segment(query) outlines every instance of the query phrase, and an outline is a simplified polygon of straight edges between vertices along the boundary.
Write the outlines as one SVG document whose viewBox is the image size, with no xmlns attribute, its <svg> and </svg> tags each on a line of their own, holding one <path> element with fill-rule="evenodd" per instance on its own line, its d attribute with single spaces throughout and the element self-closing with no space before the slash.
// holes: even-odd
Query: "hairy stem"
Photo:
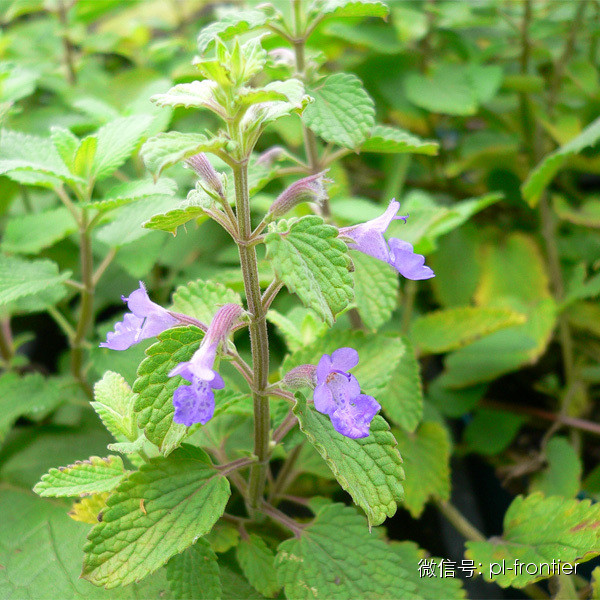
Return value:
<svg viewBox="0 0 600 600">
<path fill-rule="evenodd" d="M 8 364 L 11 360 L 14 354 L 13 347 L 13 342 L 10 324 L 10 318 L 6 317 L 0 319 L 0 356 L 4 362 Z"/>
<path fill-rule="evenodd" d="M 268 395 L 265 391 L 268 385 L 269 361 L 269 344 L 266 320 L 266 312 L 263 307 L 260 286 L 256 251 L 255 247 L 241 243 L 238 247 L 250 320 L 249 329 L 252 355 L 254 419 L 254 452 L 258 460 L 251 468 L 249 486 L 249 507 L 256 510 L 261 504 L 266 478 L 266 470 L 269 457 L 270 427 L 270 419 Z M 241 242 L 248 241 L 252 233 L 251 225 L 248 181 L 248 172 L 247 161 L 234 165 L 234 176 L 237 219 Z"/>
</svg>

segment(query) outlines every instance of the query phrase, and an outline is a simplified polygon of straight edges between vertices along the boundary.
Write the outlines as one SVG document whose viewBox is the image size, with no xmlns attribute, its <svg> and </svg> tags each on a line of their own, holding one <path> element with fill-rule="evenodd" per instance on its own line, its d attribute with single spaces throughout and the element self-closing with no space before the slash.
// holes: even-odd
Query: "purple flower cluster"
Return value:
<svg viewBox="0 0 600 600">
<path fill-rule="evenodd" d="M 393 220 L 406 220 L 408 216 L 396 216 L 401 205 L 393 199 L 384 213 L 379 217 L 357 225 L 340 228 L 340 235 L 350 239 L 349 248 L 354 249 L 388 263 L 407 279 L 420 280 L 434 277 L 434 273 L 431 268 L 425 266 L 425 257 L 415 253 L 412 244 L 393 237 L 386 241 L 383 235 Z"/>
</svg>

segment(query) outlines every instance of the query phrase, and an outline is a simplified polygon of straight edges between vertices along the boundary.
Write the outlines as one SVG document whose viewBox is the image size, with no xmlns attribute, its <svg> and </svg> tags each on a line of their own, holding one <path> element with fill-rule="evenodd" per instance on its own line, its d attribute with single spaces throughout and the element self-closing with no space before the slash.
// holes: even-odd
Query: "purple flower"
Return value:
<svg viewBox="0 0 600 600">
<path fill-rule="evenodd" d="M 194 423 L 204 424 L 212 418 L 215 409 L 214 390 L 224 388 L 224 382 L 221 376 L 213 369 L 219 344 L 225 341 L 231 330 L 243 312 L 242 308 L 238 305 L 230 303 L 225 305 L 218 310 L 208 328 L 200 346 L 189 361 L 181 362 L 168 373 L 171 378 L 178 375 L 189 381 L 190 385 L 181 385 L 175 391 L 173 397 L 173 403 L 175 410 L 173 421 L 190 427 Z"/>
<path fill-rule="evenodd" d="M 413 246 L 409 243 L 393 237 L 387 243 L 383 235 L 393 220 L 406 220 L 409 216 L 396 216 L 401 204 L 393 199 L 384 213 L 379 217 L 360 224 L 339 229 L 340 235 L 350 238 L 349 248 L 356 250 L 388 263 L 407 279 L 420 280 L 435 277 L 432 269 L 424 265 L 425 260 L 424 256 L 414 253 Z"/>
<path fill-rule="evenodd" d="M 131 312 L 124 315 L 123 321 L 115 323 L 114 332 L 108 332 L 106 342 L 100 343 L 100 347 L 105 347 L 115 350 L 125 350 L 144 339 L 156 336 L 163 331 L 177 324 L 178 320 L 169 313 L 166 309 L 151 301 L 143 283 L 139 281 L 140 287 L 131 293 L 128 298 L 122 296 L 122 300 L 127 303 L 128 307 Z"/>
<path fill-rule="evenodd" d="M 329 416 L 336 431 L 345 436 L 353 439 L 367 437 L 369 433 L 370 423 L 381 407 L 373 397 L 361 393 L 359 384 L 356 378 L 347 372 L 358 364 L 359 359 L 357 351 L 351 348 L 340 348 L 330 355 L 324 354 L 321 358 L 316 368 L 316 387 L 313 395 L 315 407 L 318 411 Z"/>
<path fill-rule="evenodd" d="M 329 198 L 325 187 L 325 183 L 331 181 L 325 178 L 327 170 L 301 179 L 292 184 L 278 196 L 269 209 L 269 217 L 276 218 L 285 214 L 300 203 L 309 202 L 313 202 L 320 205 Z"/>
</svg>

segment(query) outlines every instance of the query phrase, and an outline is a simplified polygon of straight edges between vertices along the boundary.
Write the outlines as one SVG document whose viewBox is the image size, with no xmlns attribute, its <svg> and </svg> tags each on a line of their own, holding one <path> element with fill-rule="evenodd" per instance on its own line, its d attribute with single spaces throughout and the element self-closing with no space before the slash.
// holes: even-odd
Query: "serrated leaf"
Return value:
<svg viewBox="0 0 600 600">
<path fill-rule="evenodd" d="M 41 496 L 67 497 L 112 491 L 124 477 L 125 471 L 121 457 L 110 455 L 105 458 L 94 456 L 84 461 L 79 461 L 65 467 L 53 468 L 47 474 L 43 475 L 40 482 L 34 487 L 34 491 Z"/>
<path fill-rule="evenodd" d="M 5 600 L 41 599 L 50 597 L 65 600 L 100 600 L 108 598 L 106 591 L 79 578 L 82 548 L 89 526 L 69 519 L 63 505 L 33 496 L 30 492 L 0 489 L 0 565 L 0 596 Z M 141 598 L 160 598 L 164 600 L 171 598 L 163 570 L 148 578 L 142 583 L 111 591 L 110 600 L 137 600 Z"/>
<path fill-rule="evenodd" d="M 71 183 L 82 183 L 81 179 L 71 173 L 59 155 L 50 139 L 26 134 L 20 132 L 3 129 L 0 132 L 0 174 L 5 174 L 20 181 L 18 174 L 24 172 L 32 175 L 30 182 L 48 187 L 52 187 L 63 181 Z"/>
<path fill-rule="evenodd" d="M 386 18 L 389 13 L 389 9 L 384 2 L 376 0 L 314 0 L 309 7 L 309 12 L 314 14 L 315 17 L 320 16 L 324 18 L 363 17 L 377 17 Z"/>
<path fill-rule="evenodd" d="M 73 173 L 84 179 L 88 179 L 91 175 L 97 150 L 98 142 L 98 137 L 91 135 L 81 140 L 81 141 L 74 157 L 72 168 Z"/>
<path fill-rule="evenodd" d="M 599 553 L 600 543 L 600 504 L 590 505 L 590 500 L 569 500 L 556 496 L 546 498 L 539 492 L 526 497 L 518 496 L 511 504 L 504 518 L 504 531 L 502 537 L 479 542 L 468 540 L 466 556 L 478 563 L 486 565 L 494 563 L 514 565 L 515 560 L 536 564 L 550 563 L 554 560 L 570 563 L 588 561 Z M 521 588 L 535 581 L 548 577 L 547 570 L 540 576 L 541 569 L 530 575 L 524 568 L 517 571 L 505 571 L 492 577 L 485 568 L 482 573 L 487 580 L 493 581 L 502 587 L 511 587 Z"/>
<path fill-rule="evenodd" d="M 328 329 L 327 324 L 320 320 L 317 316 L 314 311 L 300 306 L 295 306 L 287 315 L 283 315 L 272 309 L 267 312 L 267 319 L 276 326 L 284 337 L 286 344 L 291 352 L 295 352 L 303 348 L 312 343 L 323 335 Z"/>
<path fill-rule="evenodd" d="M 87 207 L 96 209 L 102 212 L 107 212 L 128 204 L 134 201 L 155 196 L 174 196 L 177 189 L 177 183 L 172 179 L 166 178 L 162 178 L 155 182 L 150 179 L 145 179 L 123 182 L 109 189 L 104 195 L 104 200 L 90 202 Z"/>
<path fill-rule="evenodd" d="M 44 378 L 40 373 L 30 374 L 20 377 L 14 372 L 5 372 L 0 377 L 0 443 L 2 443 L 7 433 L 18 418 L 24 416 L 37 420 L 52 411 L 65 401 L 59 379 Z"/>
<path fill-rule="evenodd" d="M 569 158 L 581 152 L 586 148 L 595 145 L 600 138 L 600 119 L 597 119 L 586 127 L 581 133 L 557 150 L 545 157 L 529 174 L 528 178 L 521 187 L 521 191 L 524 199 L 528 202 L 531 207 L 536 206 L 542 194 L 555 176 Z"/>
<path fill-rule="evenodd" d="M 124 163 L 125 163 L 149 128 L 154 117 L 148 115 L 135 115 L 127 117 L 121 117 L 104 125 L 96 132 L 97 146 L 91 170 L 91 176 L 98 180 L 102 179 L 110 175 Z"/>
<path fill-rule="evenodd" d="M 308 105 L 302 114 L 302 118 L 305 124 L 325 141 L 349 148 L 357 148 L 366 140 L 370 133 L 374 124 L 375 109 L 373 101 L 363 87 L 361 82 L 355 75 L 346 73 L 337 73 L 327 77 L 307 90 L 314 98 L 314 102 Z"/>
<path fill-rule="evenodd" d="M 65 165 L 72 171 L 74 163 L 75 155 L 79 146 L 80 142 L 79 138 L 68 129 L 60 126 L 52 126 L 50 129 L 50 137 L 55 148 Z"/>
<path fill-rule="evenodd" d="M 545 446 L 544 455 L 547 466 L 533 477 L 530 487 L 530 492 L 540 491 L 546 496 L 559 495 L 568 498 L 574 497 L 579 493 L 581 486 L 582 465 L 577 453 L 569 442 L 564 437 L 552 437 Z"/>
<path fill-rule="evenodd" d="M 439 143 L 431 140 L 424 140 L 404 130 L 390 126 L 380 125 L 375 125 L 371 131 L 369 137 L 365 140 L 361 146 L 361 152 L 390 153 L 398 154 L 405 153 L 431 155 L 438 155 Z"/>
<path fill-rule="evenodd" d="M 308 216 L 294 222 L 282 221 L 271 228 L 265 239 L 267 254 L 278 277 L 292 293 L 296 293 L 304 305 L 316 311 L 327 323 L 332 324 L 336 315 L 346 308 L 353 299 L 352 277 L 348 270 L 350 263 L 346 244 L 337 238 L 337 229 L 324 223 L 322 217 Z"/>
<path fill-rule="evenodd" d="M 362 517 L 353 509 L 340 504 L 322 506 L 313 522 L 302 530 L 300 537 L 287 540 L 279 545 L 275 563 L 280 581 L 284 586 L 286 597 L 296 600 L 363 598 L 377 598 L 415 600 L 419 597 L 414 579 L 399 556 L 382 540 L 381 536 L 369 532 Z"/>
<path fill-rule="evenodd" d="M 159 106 L 183 107 L 188 108 L 192 107 L 199 108 L 203 107 L 212 110 L 218 109 L 219 106 L 214 96 L 214 91 L 218 86 L 216 82 L 209 80 L 200 81 L 196 80 L 189 83 L 185 83 L 179 84 L 173 87 L 167 92 L 163 94 L 156 94 L 149 99 Z"/>
<path fill-rule="evenodd" d="M 244 574 L 250 583 L 255 589 L 268 598 L 273 598 L 277 593 L 281 587 L 277 579 L 277 573 L 274 566 L 275 555 L 271 549 L 267 546 L 262 538 L 254 534 L 250 534 L 247 539 L 243 539 L 236 548 L 236 557 Z"/>
<path fill-rule="evenodd" d="M 36 254 L 42 250 L 51 246 L 77 231 L 77 225 L 66 207 L 59 207 L 42 212 L 16 216 L 12 217 L 8 220 L 2 241 L 2 250 L 9 253 Z"/>
<path fill-rule="evenodd" d="M 172 298 L 172 311 L 185 314 L 207 324 L 210 322 L 220 306 L 229 303 L 241 305 L 242 303 L 240 295 L 222 284 L 217 282 L 209 281 L 205 281 L 200 279 L 178 287 L 175 291 Z"/>
<path fill-rule="evenodd" d="M 388 321 L 397 305 L 399 289 L 399 279 L 397 273 L 384 262 L 357 251 L 351 251 L 350 256 L 355 267 L 354 276 L 354 289 L 356 306 L 363 322 L 368 328 L 375 330 Z"/>
<path fill-rule="evenodd" d="M 133 582 L 155 571 L 174 555 L 184 550 L 209 531 L 222 514 L 230 494 L 229 482 L 211 464 L 207 455 L 197 447 L 185 446 L 177 450 L 170 458 L 159 457 L 152 459 L 122 483 L 110 497 L 101 522 L 90 531 L 84 551 L 85 555 L 82 577 L 96 584 L 111 588 Z"/>
<path fill-rule="evenodd" d="M 328 416 L 317 412 L 314 408 L 308 406 L 303 394 L 297 393 L 294 413 L 298 418 L 301 431 L 305 434 L 310 442 L 325 460 L 343 489 L 349 492 L 355 503 L 363 509 L 367 515 L 370 525 L 379 525 L 388 517 L 393 516 L 397 509 L 397 505 L 403 498 L 403 490 L 401 482 L 404 477 L 402 466 L 402 459 L 396 448 L 397 444 L 385 420 L 378 415 L 372 420 L 369 437 L 358 439 L 350 439 L 335 431 Z"/>
<path fill-rule="evenodd" d="M 199 539 L 195 544 L 180 554 L 173 556 L 169 561 L 166 568 L 169 586 L 175 598 L 182 600 L 195 600 L 199 598 L 209 598 L 213 600 L 221 600 L 221 585 L 219 569 L 217 562 L 217 557 L 205 539 Z"/>
<path fill-rule="evenodd" d="M 126 441 L 134 442 L 137 437 L 137 430 L 134 412 L 134 406 L 135 396 L 130 387 L 122 376 L 116 372 L 107 371 L 102 378 L 94 386 L 94 402 L 90 403 L 110 433 L 119 441 Z"/>
<path fill-rule="evenodd" d="M 198 35 L 197 42 L 198 52 L 202 55 L 208 50 L 215 41 L 217 37 L 223 40 L 227 40 L 239 35 L 260 27 L 268 22 L 269 18 L 265 13 L 259 10 L 253 9 L 237 10 L 228 13 L 218 21 L 210 24 L 202 29 Z"/>
<path fill-rule="evenodd" d="M 423 511 L 426 503 L 431 498 L 448 499 L 450 494 L 450 442 L 447 432 L 441 424 L 434 422 L 423 422 L 413 434 L 398 430 L 394 430 L 394 435 L 398 443 L 398 448 L 403 458 L 403 467 L 405 472 L 404 489 L 404 505 L 414 518 L 419 518 Z"/>
<path fill-rule="evenodd" d="M 195 327 L 176 327 L 159 334 L 158 341 L 146 350 L 147 357 L 138 367 L 138 375 L 132 390 L 138 394 L 134 404 L 139 427 L 143 429 L 147 438 L 158 446 L 165 456 L 172 452 L 186 435 L 187 427 L 173 422 L 174 409 L 172 400 L 174 391 L 182 382 L 181 377 L 169 377 L 168 373 L 180 362 L 188 360 L 198 348 L 203 336 L 201 330 Z"/>
<path fill-rule="evenodd" d="M 154 215 L 148 220 L 144 222 L 143 227 L 147 229 L 163 231 L 176 235 L 178 228 L 183 225 L 192 221 L 199 223 L 208 219 L 206 212 L 201 206 L 190 205 L 185 201 L 180 204 L 181 207 L 170 210 L 161 214 Z"/>
<path fill-rule="evenodd" d="M 412 327 L 411 336 L 413 341 L 421 351 L 429 353 L 441 353 L 460 348 L 484 336 L 504 328 L 525 323 L 526 316 L 509 309 L 481 307 L 458 307 L 429 313 L 415 320 Z"/>
<path fill-rule="evenodd" d="M 388 383 L 384 390 L 376 395 L 385 413 L 393 423 L 410 432 L 414 431 L 423 416 L 423 396 L 419 362 L 408 338 L 403 337 L 398 340 L 402 345 L 404 351 L 398 363 L 394 365 Z"/>
<path fill-rule="evenodd" d="M 161 133 L 147 140 L 141 150 L 141 155 L 148 170 L 156 180 L 163 169 L 200 152 L 213 152 L 226 146 L 227 140 L 223 138 L 209 138 L 202 134 L 174 132 Z"/>
<path fill-rule="evenodd" d="M 32 261 L 28 261 L 15 257 L 2 256 L 0 258 L 0 305 L 4 305 L 17 300 L 57 292 L 62 292 L 64 288 L 63 281 L 70 277 L 71 273 L 67 271 L 59 274 L 58 265 L 52 261 L 46 259 Z"/>
<path fill-rule="evenodd" d="M 94 525 L 98 524 L 98 517 L 102 511 L 106 508 L 106 502 L 111 492 L 104 492 L 91 495 L 74 502 L 71 510 L 67 513 L 69 517 L 75 521 L 81 522 Z"/>
</svg>

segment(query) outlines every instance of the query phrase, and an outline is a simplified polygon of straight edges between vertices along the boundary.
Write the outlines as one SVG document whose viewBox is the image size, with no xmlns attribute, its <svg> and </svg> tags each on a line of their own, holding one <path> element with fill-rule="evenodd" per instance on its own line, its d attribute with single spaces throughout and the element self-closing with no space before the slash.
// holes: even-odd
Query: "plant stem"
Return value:
<svg viewBox="0 0 600 600">
<path fill-rule="evenodd" d="M 86 380 L 83 370 L 84 349 L 86 337 L 92 323 L 93 317 L 94 285 L 94 268 L 90 234 L 88 230 L 88 217 L 86 209 L 82 209 L 79 228 L 81 275 L 84 288 L 81 293 L 81 300 L 80 313 L 72 343 L 71 362 L 71 372 L 82 388 L 89 396 L 93 398 L 92 388 Z"/>
<path fill-rule="evenodd" d="M 293 532 L 295 537 L 300 537 L 302 530 L 302 526 L 279 510 L 267 503 L 261 503 L 260 511 L 269 516 L 274 520 Z"/>
<path fill-rule="evenodd" d="M 14 354 L 12 336 L 9 317 L 0 318 L 0 356 L 7 365 L 11 360 Z"/>
<path fill-rule="evenodd" d="M 74 64 L 74 47 L 69 37 L 68 28 L 69 25 L 67 12 L 69 7 L 67 7 L 64 0 L 58 0 L 57 7 L 57 14 L 63 30 L 61 35 L 64 52 L 64 57 L 67 73 L 69 83 L 73 85 L 77 82 L 77 75 Z"/>
<path fill-rule="evenodd" d="M 417 292 L 417 283 L 413 280 L 406 280 L 404 289 L 403 302 L 402 301 L 403 307 L 401 329 L 403 334 L 407 334 L 410 328 L 415 300 Z"/>
<path fill-rule="evenodd" d="M 242 243 L 238 247 L 250 320 L 249 328 L 252 354 L 254 418 L 254 453 L 259 461 L 251 467 L 248 502 L 251 509 L 257 509 L 261 504 L 266 478 L 266 470 L 269 457 L 270 427 L 270 417 L 268 396 L 265 391 L 268 385 L 269 361 L 269 344 L 266 320 L 266 313 L 263 307 L 259 278 L 256 250 L 254 246 L 250 246 Z M 242 241 L 247 241 L 251 235 L 251 223 L 248 182 L 248 173 L 247 160 L 235 165 L 233 169 L 235 186 L 236 208 L 239 234 Z"/>
<path fill-rule="evenodd" d="M 294 473 L 293 469 L 302 449 L 303 444 L 301 443 L 294 447 L 285 459 L 275 480 L 269 496 L 270 501 L 279 497 L 287 489 L 288 485 L 292 482 Z"/>
</svg>

